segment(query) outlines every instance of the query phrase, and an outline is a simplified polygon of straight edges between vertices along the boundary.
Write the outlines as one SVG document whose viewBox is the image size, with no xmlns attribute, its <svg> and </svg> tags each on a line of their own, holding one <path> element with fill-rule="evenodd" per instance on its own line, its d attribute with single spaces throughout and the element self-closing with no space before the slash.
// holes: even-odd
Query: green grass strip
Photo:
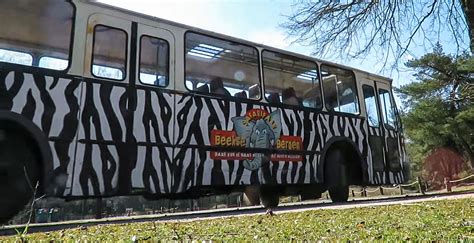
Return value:
<svg viewBox="0 0 474 243">
<path fill-rule="evenodd" d="M 474 199 L 459 199 L 455 200 L 429 201 L 417 203 L 346 209 L 328 209 L 316 210 L 294 213 L 281 213 L 274 216 L 260 215 L 174 223 L 154 222 L 84 227 L 53 232 L 11 236 L 12 237 L 0 237 L 0 242 L 9 241 L 99 241 L 169 240 L 190 241 L 196 240 L 200 241 L 207 240 L 219 241 L 226 240 L 243 240 L 248 241 L 259 240 L 307 240 L 312 241 L 325 240 L 378 240 L 385 241 L 452 240 L 469 242 L 474 241 Z"/>
</svg>

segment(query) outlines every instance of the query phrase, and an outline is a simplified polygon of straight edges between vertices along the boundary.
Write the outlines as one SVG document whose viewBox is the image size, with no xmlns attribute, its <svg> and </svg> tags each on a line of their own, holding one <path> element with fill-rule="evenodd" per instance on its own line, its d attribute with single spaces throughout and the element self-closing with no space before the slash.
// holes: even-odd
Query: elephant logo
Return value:
<svg viewBox="0 0 474 243">
<path fill-rule="evenodd" d="M 267 149 L 275 146 L 281 135 L 281 117 L 280 110 L 276 110 L 269 114 L 266 110 L 258 109 L 252 109 L 247 112 L 245 116 L 236 117 L 232 118 L 237 136 L 245 140 L 245 147 L 250 148 L 258 148 Z M 268 162 L 270 158 L 261 153 L 255 153 L 253 158 L 244 159 L 244 167 L 250 170 L 256 170 L 260 168 L 263 162 Z"/>
</svg>

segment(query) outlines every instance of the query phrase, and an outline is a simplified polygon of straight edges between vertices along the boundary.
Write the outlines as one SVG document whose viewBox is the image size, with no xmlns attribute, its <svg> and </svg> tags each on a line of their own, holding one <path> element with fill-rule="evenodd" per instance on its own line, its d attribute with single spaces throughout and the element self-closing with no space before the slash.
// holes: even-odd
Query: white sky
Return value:
<svg viewBox="0 0 474 243">
<path fill-rule="evenodd" d="M 286 19 L 282 14 L 289 14 L 291 11 L 291 1 L 283 0 L 178 0 L 99 0 L 102 2 L 135 11 L 196 27 L 221 33 L 284 49 L 288 49 L 290 41 L 286 39 L 283 30 L 277 26 L 282 22 Z M 293 51 L 297 51 L 304 54 L 309 54 L 311 51 L 294 47 Z"/>
</svg>

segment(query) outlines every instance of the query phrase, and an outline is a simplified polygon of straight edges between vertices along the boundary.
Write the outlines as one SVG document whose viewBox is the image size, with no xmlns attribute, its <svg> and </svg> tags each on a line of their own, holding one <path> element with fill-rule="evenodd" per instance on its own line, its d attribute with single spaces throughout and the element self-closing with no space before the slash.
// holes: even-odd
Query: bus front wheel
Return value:
<svg viewBox="0 0 474 243">
<path fill-rule="evenodd" d="M 326 158 L 325 167 L 325 183 L 327 187 L 330 197 L 333 202 L 345 202 L 348 200 L 349 188 L 348 178 L 344 155 L 340 150 L 336 149 L 332 149 L 328 154 Z"/>
<path fill-rule="evenodd" d="M 0 129 L 0 216 L 0 223 L 6 222 L 21 211 L 33 196 L 35 186 L 39 179 L 39 169 L 33 147 L 27 137 L 17 130 L 8 128 L 9 129 Z"/>
</svg>

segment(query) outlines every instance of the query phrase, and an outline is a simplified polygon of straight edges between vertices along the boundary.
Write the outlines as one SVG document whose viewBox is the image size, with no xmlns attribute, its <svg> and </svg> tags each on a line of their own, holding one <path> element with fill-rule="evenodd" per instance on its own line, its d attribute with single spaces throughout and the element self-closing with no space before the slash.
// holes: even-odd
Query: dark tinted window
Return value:
<svg viewBox="0 0 474 243">
<path fill-rule="evenodd" d="M 231 41 L 190 32 L 185 35 L 186 55 L 185 65 L 186 69 L 186 87 L 190 90 L 203 93 L 208 93 L 223 96 L 232 96 L 241 98 L 260 99 L 260 87 L 258 59 L 258 52 L 256 48 Z"/>
<path fill-rule="evenodd" d="M 390 92 L 387 90 L 383 89 L 379 89 L 379 99 L 381 103 L 381 108 L 385 127 L 389 129 L 396 129 L 396 110 L 391 98 Z"/>
<path fill-rule="evenodd" d="M 296 57 L 265 50 L 262 54 L 265 90 L 266 98 L 269 103 L 280 103 L 298 106 L 302 106 L 316 108 L 322 107 L 321 94 L 318 70 L 316 63 Z"/>
<path fill-rule="evenodd" d="M 364 100 L 366 110 L 367 114 L 366 113 L 369 126 L 375 127 L 379 127 L 379 117 L 377 109 L 377 105 L 375 91 L 373 87 L 368 85 L 363 85 L 362 88 L 363 88 Z"/>
<path fill-rule="evenodd" d="M 325 104 L 327 111 L 334 111 L 347 113 L 358 114 L 359 112 L 358 99 L 356 86 L 355 77 L 352 71 L 341 69 L 336 67 L 332 67 L 325 65 L 321 65 L 321 71 L 322 79 L 324 90 Z"/>
<path fill-rule="evenodd" d="M 127 35 L 125 31 L 120 29 L 115 28 L 102 25 L 96 25 L 94 29 L 93 59 L 92 73 L 94 76 L 111 79 L 120 80 L 124 80 L 126 73 L 127 45 Z"/>
<path fill-rule="evenodd" d="M 66 1 L 50 0 L 2 0 L 0 3 L 0 62 L 6 62 L 30 66 L 37 66 L 50 69 L 59 70 L 63 70 L 67 68 L 69 64 L 69 60 L 74 12 L 74 8 L 72 4 Z M 36 60 L 32 60 L 44 56 L 46 56 L 67 61 L 65 66 L 63 62 L 56 66 L 54 61 L 46 65 L 47 60 L 43 60 L 42 65 Z"/>
<path fill-rule="evenodd" d="M 163 87 L 167 86 L 169 81 L 169 46 L 168 42 L 162 39 L 157 38 L 148 36 L 142 36 L 140 43 L 140 82 L 147 84 Z"/>
</svg>

